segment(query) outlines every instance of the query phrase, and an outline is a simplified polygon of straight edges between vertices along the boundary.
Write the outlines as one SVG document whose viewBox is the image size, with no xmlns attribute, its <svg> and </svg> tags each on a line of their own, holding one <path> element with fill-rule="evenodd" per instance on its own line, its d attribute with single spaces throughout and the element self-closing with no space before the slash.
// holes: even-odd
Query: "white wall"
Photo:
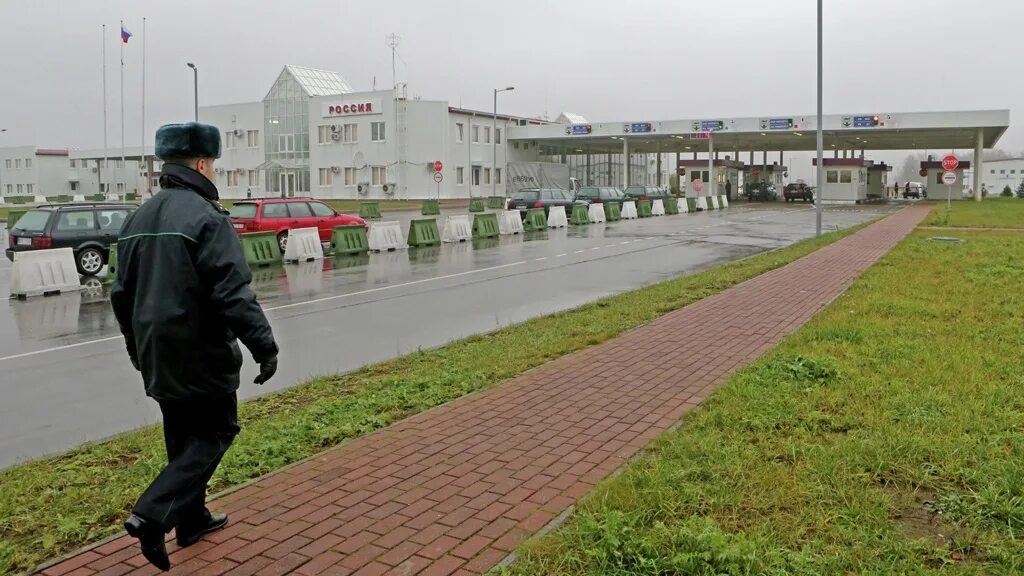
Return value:
<svg viewBox="0 0 1024 576">
<path fill-rule="evenodd" d="M 0 149 L 0 194 L 7 196 L 23 196 L 40 194 L 38 182 L 35 157 L 36 146 L 19 146 Z M 30 185 L 33 192 L 26 191 Z M 29 166 L 25 167 L 27 159 Z"/>
<path fill-rule="evenodd" d="M 1012 191 L 1016 193 L 1017 188 L 1024 180 L 1024 158 L 992 161 L 984 161 L 982 168 L 982 181 L 987 190 L 989 195 L 999 195 L 1005 186 L 1009 185 Z M 972 169 L 967 171 L 966 181 L 967 187 L 973 187 Z"/>
<path fill-rule="evenodd" d="M 222 149 L 222 157 L 215 162 L 217 188 L 221 198 L 245 198 L 250 191 L 253 197 L 263 196 L 266 188 L 263 173 L 256 173 L 255 169 L 264 162 L 264 104 L 259 102 L 201 107 L 199 111 L 200 122 L 206 123 L 216 126 L 220 130 Z M 249 146 L 249 131 L 255 131 L 253 146 Z"/>
<path fill-rule="evenodd" d="M 963 200 L 965 185 L 964 176 L 964 172 L 961 168 L 955 171 L 958 177 L 956 183 L 949 187 L 941 182 L 941 177 L 944 171 L 941 167 L 939 168 L 929 168 L 927 178 L 924 184 L 928 191 L 928 200 L 945 200 L 948 194 L 952 200 Z M 1002 187 L 994 191 L 990 185 L 988 189 L 989 196 L 998 195 L 1001 191 Z M 987 170 L 987 162 L 983 168 Z"/>
</svg>

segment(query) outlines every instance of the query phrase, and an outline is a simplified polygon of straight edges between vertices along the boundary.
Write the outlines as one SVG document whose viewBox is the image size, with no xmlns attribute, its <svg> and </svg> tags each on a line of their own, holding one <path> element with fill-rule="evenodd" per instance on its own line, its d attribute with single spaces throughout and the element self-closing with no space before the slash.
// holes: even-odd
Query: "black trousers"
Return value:
<svg viewBox="0 0 1024 576">
<path fill-rule="evenodd" d="M 240 429 L 237 423 L 237 401 L 235 392 L 225 395 L 185 401 L 165 401 L 159 403 L 163 416 L 163 427 L 168 463 L 140 498 L 133 509 L 133 513 L 162 527 L 165 533 L 177 526 L 203 522 L 205 514 L 205 496 L 208 482 Z"/>
</svg>

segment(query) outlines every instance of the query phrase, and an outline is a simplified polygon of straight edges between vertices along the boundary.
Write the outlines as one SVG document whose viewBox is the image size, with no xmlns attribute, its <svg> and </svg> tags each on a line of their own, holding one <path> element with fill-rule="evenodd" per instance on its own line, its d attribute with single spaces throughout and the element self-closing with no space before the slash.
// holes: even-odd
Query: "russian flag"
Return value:
<svg viewBox="0 0 1024 576">
<path fill-rule="evenodd" d="M 121 27 L 121 37 L 123 44 L 127 44 L 129 39 L 132 35 L 130 31 L 129 32 L 122 22 Z"/>
</svg>

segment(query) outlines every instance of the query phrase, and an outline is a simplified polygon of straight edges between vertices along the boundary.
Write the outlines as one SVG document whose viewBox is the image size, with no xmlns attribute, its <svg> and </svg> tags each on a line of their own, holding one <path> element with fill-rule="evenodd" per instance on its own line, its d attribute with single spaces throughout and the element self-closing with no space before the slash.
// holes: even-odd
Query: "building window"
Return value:
<svg viewBox="0 0 1024 576">
<path fill-rule="evenodd" d="M 248 185 L 251 187 L 259 185 L 258 170 L 248 170 Z"/>
<path fill-rule="evenodd" d="M 12 195 L 13 193 L 13 187 L 11 184 L 7 184 L 6 187 L 7 195 Z"/>
<path fill-rule="evenodd" d="M 472 142 L 475 143 L 479 143 L 479 126 L 472 126 Z"/>
<path fill-rule="evenodd" d="M 250 148 L 257 148 L 259 145 L 259 141 L 258 130 L 247 130 L 247 146 Z"/>
<path fill-rule="evenodd" d="M 456 168 L 456 184 L 462 186 L 460 185 L 464 185 L 464 167 L 460 166 Z"/>
<path fill-rule="evenodd" d="M 464 123 L 456 123 L 456 142 L 461 144 L 464 140 Z"/>
<path fill-rule="evenodd" d="M 852 172 L 849 170 L 840 171 L 840 183 L 852 183 Z"/>
<path fill-rule="evenodd" d="M 990 172 L 990 174 L 994 175 L 995 173 L 995 169 L 991 169 Z M 10 168 L 9 162 L 11 162 L 8 159 L 8 168 Z"/>
<path fill-rule="evenodd" d="M 331 134 L 332 134 L 330 125 L 319 125 L 318 128 L 318 143 L 322 145 L 325 144 L 329 144 L 331 141 Z"/>
<path fill-rule="evenodd" d="M 324 187 L 333 185 L 333 174 L 330 168 L 319 168 L 319 185 Z"/>
<path fill-rule="evenodd" d="M 1005 169 L 1001 169 L 1000 172 L 1001 176 L 1003 174 L 1005 174 Z"/>
<path fill-rule="evenodd" d="M 501 128 L 496 128 L 495 131 L 495 143 L 497 144 L 501 144 Z"/>
<path fill-rule="evenodd" d="M 15 159 L 15 168 L 20 168 L 21 166 L 21 159 L 19 158 L 20 159 Z"/>
<path fill-rule="evenodd" d="M 472 183 L 475 187 L 480 185 L 481 167 L 475 165 L 472 169 Z"/>
<path fill-rule="evenodd" d="M 70 189 L 73 193 L 74 192 L 78 191 L 79 187 L 79 183 L 77 182 L 70 182 Z"/>
<path fill-rule="evenodd" d="M 353 186 L 356 184 L 355 179 L 355 169 L 351 167 L 346 167 L 344 170 L 344 186 Z"/>
<path fill-rule="evenodd" d="M 371 184 L 376 186 L 386 183 L 386 167 L 378 166 L 373 166 L 371 172 Z"/>
<path fill-rule="evenodd" d="M 31 168 L 32 164 L 32 162 L 30 158 L 25 160 L 25 168 Z"/>
<path fill-rule="evenodd" d="M 70 168 L 74 168 L 76 167 L 76 163 L 74 159 L 72 159 L 68 162 L 70 162 Z"/>
<path fill-rule="evenodd" d="M 491 169 L 489 168 L 485 168 L 484 171 L 484 184 L 490 185 L 488 184 L 492 183 L 490 182 L 491 174 Z"/>
<path fill-rule="evenodd" d="M 484 127 L 484 143 L 490 143 L 491 131 L 490 127 Z"/>
<path fill-rule="evenodd" d="M 295 144 L 294 134 L 279 134 L 279 152 L 293 152 Z"/>
<path fill-rule="evenodd" d="M 838 183 L 838 171 L 834 170 L 830 170 L 826 172 L 826 183 Z"/>
<path fill-rule="evenodd" d="M 519 143 L 517 142 L 513 143 L 514 149 L 518 150 L 519 148 Z"/>
<path fill-rule="evenodd" d="M 501 180 L 502 170 L 501 168 L 495 168 L 495 184 L 499 185 L 503 182 Z"/>
<path fill-rule="evenodd" d="M 23 193 L 23 185 L 21 184 L 17 184 L 17 191 L 19 195 L 22 195 Z"/>
<path fill-rule="evenodd" d="M 6 159 L 6 167 L 7 169 L 11 169 L 12 167 L 12 160 L 10 159 Z M 993 172 L 994 174 L 994 171 Z"/>
<path fill-rule="evenodd" d="M 343 130 L 344 130 L 343 137 L 343 142 L 348 143 L 354 143 L 358 142 L 358 124 L 345 124 Z"/>
<path fill-rule="evenodd" d="M 371 141 L 376 142 L 380 142 L 385 140 L 385 122 L 371 122 Z"/>
<path fill-rule="evenodd" d="M 226 131 L 225 134 L 225 149 L 234 149 L 236 146 L 235 140 L 235 136 L 233 131 Z"/>
<path fill-rule="evenodd" d="M 1016 170 L 1015 169 L 1011 169 L 1010 172 L 1011 176 L 1012 175 L 1016 173 Z"/>
<path fill-rule="evenodd" d="M 228 170 L 227 173 L 227 187 L 236 187 L 238 184 L 238 173 L 234 170 Z"/>
<path fill-rule="evenodd" d="M 26 194 L 30 195 L 34 195 L 33 194 L 34 185 L 30 183 L 26 185 Z"/>
<path fill-rule="evenodd" d="M 123 183 L 117 183 L 116 186 L 116 192 L 119 193 L 123 193 L 125 190 L 125 184 Z"/>
</svg>

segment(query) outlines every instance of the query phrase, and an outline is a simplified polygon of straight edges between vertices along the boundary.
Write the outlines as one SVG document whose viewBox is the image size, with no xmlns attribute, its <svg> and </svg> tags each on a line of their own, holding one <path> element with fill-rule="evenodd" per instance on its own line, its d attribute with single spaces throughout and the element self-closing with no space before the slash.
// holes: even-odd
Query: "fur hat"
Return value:
<svg viewBox="0 0 1024 576">
<path fill-rule="evenodd" d="M 167 124 L 162 126 L 157 130 L 155 140 L 155 155 L 161 159 L 184 158 L 219 158 L 221 154 L 221 144 L 220 133 L 216 126 L 194 122 L 179 124 Z"/>
</svg>

